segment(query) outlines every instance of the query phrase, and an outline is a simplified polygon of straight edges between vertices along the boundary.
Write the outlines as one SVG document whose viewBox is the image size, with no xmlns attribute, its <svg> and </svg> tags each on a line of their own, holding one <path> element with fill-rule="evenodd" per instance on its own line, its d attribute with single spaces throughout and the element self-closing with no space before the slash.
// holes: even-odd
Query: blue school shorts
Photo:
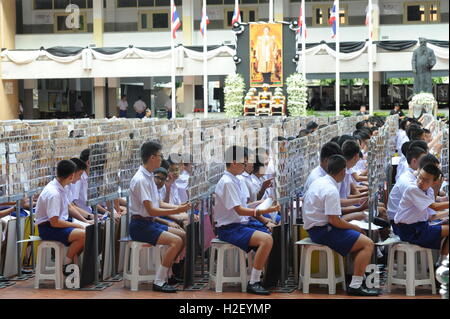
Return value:
<svg viewBox="0 0 450 319">
<path fill-rule="evenodd" d="M 122 118 L 126 118 L 127 116 L 127 110 L 119 110 L 119 117 Z"/>
<path fill-rule="evenodd" d="M 337 252 L 344 257 L 348 255 L 356 241 L 359 239 L 360 233 L 352 229 L 343 229 L 337 228 L 329 224 L 323 226 L 313 227 L 307 231 L 312 241 L 318 244 L 324 245 L 329 247 L 333 250 Z"/>
<path fill-rule="evenodd" d="M 150 244 L 156 246 L 161 233 L 168 230 L 168 226 L 149 220 L 141 219 L 131 219 L 129 227 L 129 233 L 132 240 L 141 242 L 145 242 Z"/>
<path fill-rule="evenodd" d="M 28 215 L 27 211 L 26 211 L 22 208 L 20 208 L 20 217 L 27 217 Z M 12 207 L 13 206 L 7 206 L 3 207 L 0 207 L 0 211 L 8 209 Z M 16 217 L 16 210 L 14 210 L 11 214 L 11 216 Z"/>
<path fill-rule="evenodd" d="M 38 225 L 39 235 L 43 240 L 56 241 L 63 243 L 66 246 L 70 246 L 69 237 L 71 233 L 75 228 L 71 227 L 63 228 L 55 228 L 50 225 L 50 223 L 46 222 Z"/>
<path fill-rule="evenodd" d="M 236 246 L 248 253 L 253 248 L 249 246 L 249 242 L 252 236 L 255 231 L 262 231 L 256 227 L 252 227 L 246 224 L 234 223 L 217 228 L 217 234 L 219 239 L 223 241 L 227 242 Z"/>
<path fill-rule="evenodd" d="M 262 223 L 260 221 L 253 218 L 250 218 L 249 222 L 245 225 L 247 226 L 255 229 L 266 233 L 271 234 L 271 233 L 267 227 Z"/>
<path fill-rule="evenodd" d="M 441 249 L 441 237 L 442 225 L 431 225 L 427 222 L 419 222 L 412 224 L 397 224 L 398 234 L 401 240 L 426 248 L 437 249 Z"/>
</svg>

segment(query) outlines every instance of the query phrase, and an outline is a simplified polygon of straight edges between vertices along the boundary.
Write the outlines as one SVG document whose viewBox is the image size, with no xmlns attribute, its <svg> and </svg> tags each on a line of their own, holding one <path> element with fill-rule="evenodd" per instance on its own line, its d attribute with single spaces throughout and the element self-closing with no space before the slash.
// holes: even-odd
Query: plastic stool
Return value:
<svg viewBox="0 0 450 319">
<path fill-rule="evenodd" d="M 125 250 L 125 256 L 123 276 L 124 282 L 124 287 L 130 286 L 132 291 L 138 291 L 138 286 L 140 282 L 151 281 L 155 280 L 155 274 L 140 274 L 140 269 L 144 268 L 148 272 L 151 268 L 149 259 L 153 259 L 155 266 L 157 270 L 161 263 L 160 250 L 160 246 L 153 246 L 147 243 L 135 241 L 128 241 Z M 151 254 L 153 251 L 153 258 L 149 258 L 149 256 L 145 256 L 142 263 L 140 263 L 140 257 L 141 253 L 144 249 Z"/>
<path fill-rule="evenodd" d="M 336 278 L 335 267 L 334 252 L 330 247 L 314 243 L 309 237 L 295 243 L 302 246 L 300 263 L 299 280 L 299 284 L 298 289 L 303 288 L 303 293 L 309 293 L 309 284 L 324 284 L 328 285 L 329 294 L 336 294 L 336 286 L 338 283 L 342 283 L 343 290 L 346 290 L 343 256 L 338 255 L 340 276 Z M 324 252 L 326 254 L 327 266 L 327 272 L 325 277 L 320 278 L 312 277 L 311 270 L 311 256 L 314 251 Z"/>
<path fill-rule="evenodd" d="M 244 251 L 238 247 L 226 242 L 222 241 L 218 239 L 213 239 L 211 242 L 211 251 L 209 275 L 209 284 L 211 289 L 214 283 L 216 293 L 217 292 L 222 292 L 223 283 L 231 283 L 240 282 L 241 284 L 242 292 L 246 292 L 247 282 L 246 255 Z M 239 276 L 227 277 L 224 273 L 224 256 L 227 250 L 239 250 Z M 216 267 L 214 267 L 214 261 L 216 255 L 217 257 Z M 214 273 L 214 269 L 216 270 Z"/>
<path fill-rule="evenodd" d="M 415 287 L 423 285 L 431 285 L 432 294 L 436 294 L 436 288 L 432 254 L 432 250 L 430 249 L 407 243 L 399 243 L 394 245 L 393 245 L 389 253 L 388 260 L 388 272 L 387 291 L 390 292 L 392 284 L 397 284 L 406 286 L 406 296 L 415 296 Z M 406 278 L 401 278 L 403 274 L 403 267 L 402 262 L 403 256 L 398 254 L 398 253 L 406 255 Z M 420 256 L 421 264 L 421 270 L 419 275 L 420 279 L 417 279 L 417 272 L 419 268 L 416 262 L 416 258 L 417 252 Z M 397 263 L 397 271 L 394 277 L 394 274 L 395 252 L 400 258 L 400 263 Z M 422 279 L 425 275 L 426 279 Z"/>
<path fill-rule="evenodd" d="M 67 248 L 64 244 L 56 241 L 44 241 L 39 244 L 38 248 L 37 257 L 37 261 L 35 273 L 35 277 L 34 288 L 37 289 L 39 288 L 40 280 L 53 280 L 55 283 L 55 289 L 63 289 L 64 285 L 63 279 L 64 279 L 62 270 L 63 266 L 63 261 L 66 254 Z M 48 267 L 51 266 L 47 264 L 48 260 L 46 256 L 50 254 L 52 248 L 55 250 L 55 262 L 54 267 Z M 52 272 L 47 273 L 48 269 Z"/>
</svg>

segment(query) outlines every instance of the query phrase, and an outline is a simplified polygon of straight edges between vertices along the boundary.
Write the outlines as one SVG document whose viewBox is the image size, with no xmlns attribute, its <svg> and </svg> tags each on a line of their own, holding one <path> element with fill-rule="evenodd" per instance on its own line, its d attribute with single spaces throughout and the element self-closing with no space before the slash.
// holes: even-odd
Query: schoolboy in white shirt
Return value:
<svg viewBox="0 0 450 319">
<path fill-rule="evenodd" d="M 273 245 L 273 240 L 271 235 L 246 225 L 250 216 L 256 217 L 266 213 L 274 212 L 280 210 L 280 205 L 275 205 L 265 210 L 251 209 L 247 208 L 245 195 L 240 189 L 242 184 L 236 176 L 241 174 L 244 170 L 248 157 L 246 149 L 236 146 L 232 146 L 226 150 L 225 155 L 226 170 L 216 186 L 215 191 L 214 218 L 219 239 L 232 244 L 248 252 L 253 248 L 257 248 L 250 280 L 247 286 L 247 292 L 262 295 L 267 295 L 271 293 L 260 285 L 260 280 L 262 269 L 266 263 Z"/>
<path fill-rule="evenodd" d="M 129 229 L 130 236 L 133 240 L 148 243 L 154 246 L 159 245 L 167 245 L 169 247 L 163 258 L 161 265 L 157 270 L 155 280 L 153 284 L 153 290 L 168 293 L 173 293 L 177 290 L 167 283 L 168 272 L 174 261 L 183 249 L 184 245 L 183 239 L 179 236 L 168 231 L 168 227 L 153 221 L 156 216 L 166 216 L 184 212 L 190 209 L 190 204 L 186 203 L 175 208 L 165 208 L 161 205 L 157 188 L 154 179 L 153 171 L 160 167 L 162 158 L 161 151 L 162 148 L 160 144 L 155 142 L 146 142 L 141 147 L 141 151 L 142 165 L 134 176 L 130 182 L 130 188 L 129 192 L 130 200 L 130 205 L 129 210 L 131 215 L 131 219 Z"/>
<path fill-rule="evenodd" d="M 328 160 L 328 174 L 318 179 L 311 184 L 309 189 L 305 196 L 302 210 L 303 214 L 304 228 L 315 243 L 326 245 L 340 254 L 345 257 L 350 253 L 354 253 L 354 273 L 350 284 L 347 293 L 351 295 L 368 296 L 377 296 L 380 292 L 365 288 L 362 284 L 366 267 L 370 262 L 374 247 L 373 241 L 362 233 L 363 231 L 357 226 L 349 223 L 341 218 L 341 212 L 340 197 L 338 187 L 338 183 L 342 182 L 346 173 L 346 159 L 341 155 L 333 155 Z"/>
<path fill-rule="evenodd" d="M 408 186 L 404 192 L 399 204 L 394 220 L 397 226 L 400 239 L 422 247 L 441 250 L 441 257 L 448 255 L 448 243 L 449 225 L 430 225 L 429 221 L 444 215 L 448 216 L 448 212 L 435 214 L 437 211 L 449 208 L 449 201 L 436 203 L 433 192 L 431 192 L 432 186 L 442 177 L 442 173 L 439 168 L 432 164 L 428 164 L 420 170 L 416 183 Z M 442 238 L 445 242 L 441 245 Z"/>
<path fill-rule="evenodd" d="M 63 262 L 63 273 L 68 276 L 70 273 L 66 271 L 68 265 L 72 264 L 75 257 L 83 250 L 85 242 L 85 231 L 83 226 L 67 221 L 69 216 L 68 209 L 69 204 L 65 187 L 71 183 L 74 177 L 76 166 L 72 161 L 66 160 L 62 160 L 57 165 L 56 174 L 56 178 L 51 181 L 42 191 L 38 199 L 36 207 L 36 221 L 39 231 L 39 236 L 44 240 L 58 241 L 69 247 Z"/>
<path fill-rule="evenodd" d="M 413 173 L 419 168 L 419 164 L 422 157 L 426 155 L 426 153 L 423 149 L 415 147 L 409 150 L 407 154 L 407 160 L 409 167 L 405 170 L 397 181 L 389 194 L 387 211 L 389 220 L 390 220 L 392 225 L 394 234 L 397 234 L 397 228 L 394 222 L 394 218 L 399 204 L 403 194 L 406 188 L 410 185 L 416 183 L 416 177 Z"/>
</svg>

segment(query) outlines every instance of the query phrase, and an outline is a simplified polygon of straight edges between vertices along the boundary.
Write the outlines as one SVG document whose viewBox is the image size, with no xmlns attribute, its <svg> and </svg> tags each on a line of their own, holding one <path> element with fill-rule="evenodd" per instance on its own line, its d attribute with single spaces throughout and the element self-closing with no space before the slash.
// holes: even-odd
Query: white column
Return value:
<svg viewBox="0 0 450 319">
<path fill-rule="evenodd" d="M 183 45 L 188 46 L 193 45 L 194 22 L 194 1 L 192 0 L 183 0 L 182 3 L 182 18 Z"/>
<path fill-rule="evenodd" d="M 194 109 L 195 105 L 195 77 L 193 76 L 184 76 L 183 79 L 183 87 L 184 101 L 181 112 L 185 115 L 192 113 Z"/>
<path fill-rule="evenodd" d="M 105 96 L 105 79 L 103 78 L 94 78 L 94 106 L 95 118 L 104 118 L 106 117 Z"/>
<path fill-rule="evenodd" d="M 335 92 L 336 110 L 336 115 L 339 116 L 340 114 L 340 59 L 340 53 L 339 26 L 340 14 L 339 1 L 336 1 L 336 34 L 335 38 L 336 44 L 336 81 L 335 88 L 336 94 Z"/>
<path fill-rule="evenodd" d="M 29 80 L 24 80 L 24 97 L 23 102 L 24 114 L 24 118 L 27 119 L 32 119 L 34 118 L 33 113 L 33 90 L 38 88 L 37 87 L 37 81 L 36 79 L 33 79 Z"/>
<path fill-rule="evenodd" d="M 208 85 L 208 69 L 207 48 L 207 25 L 206 22 L 204 28 L 203 41 L 203 86 L 204 114 L 204 118 L 208 117 Z M 205 16 L 206 14 L 206 0 L 203 0 L 203 5 L 202 10 L 205 10 Z"/>
<path fill-rule="evenodd" d="M 274 0 L 269 0 L 269 23 L 273 23 L 274 21 Z"/>
<path fill-rule="evenodd" d="M 302 70 L 303 78 L 306 79 L 306 32 L 306 13 L 305 0 L 302 0 L 301 4 L 302 12 L 302 21 L 303 27 L 301 39 L 302 49 Z"/>
</svg>

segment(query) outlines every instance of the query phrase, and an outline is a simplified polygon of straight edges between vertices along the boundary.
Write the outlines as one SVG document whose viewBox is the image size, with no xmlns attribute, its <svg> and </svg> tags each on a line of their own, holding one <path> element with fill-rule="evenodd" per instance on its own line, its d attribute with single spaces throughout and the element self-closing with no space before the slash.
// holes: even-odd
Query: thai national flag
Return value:
<svg viewBox="0 0 450 319">
<path fill-rule="evenodd" d="M 373 25 L 369 25 L 370 20 L 371 22 L 372 16 L 372 12 L 373 10 L 371 6 L 367 6 L 366 11 L 366 16 L 365 25 L 373 28 Z M 372 36 L 373 30 L 370 30 L 370 36 L 372 39 Z"/>
<path fill-rule="evenodd" d="M 172 31 L 171 29 L 173 39 L 176 39 L 176 31 L 180 28 L 181 24 L 181 21 L 177 13 L 175 4 L 173 2 L 172 11 Z"/>
<path fill-rule="evenodd" d="M 300 10 L 299 14 L 298 23 L 299 29 L 297 31 L 301 37 L 302 35 L 303 29 L 305 33 L 305 39 L 307 36 L 306 23 L 303 23 L 304 17 L 302 11 L 302 6 L 300 6 Z"/>
<path fill-rule="evenodd" d="M 241 20 L 240 11 L 238 1 L 236 1 L 233 15 L 231 23 L 232 26 L 235 22 L 239 22 L 240 24 Z"/>
<path fill-rule="evenodd" d="M 336 0 L 335 0 L 332 7 L 330 16 L 329 21 L 328 21 L 332 28 L 332 37 L 333 39 L 336 35 L 336 20 L 338 17 L 338 15 L 336 11 Z"/>
<path fill-rule="evenodd" d="M 200 31 L 203 37 L 205 34 L 206 28 L 210 21 L 209 20 L 208 15 L 207 17 L 206 7 L 203 7 L 202 12 L 202 16 L 200 26 Z"/>
</svg>

